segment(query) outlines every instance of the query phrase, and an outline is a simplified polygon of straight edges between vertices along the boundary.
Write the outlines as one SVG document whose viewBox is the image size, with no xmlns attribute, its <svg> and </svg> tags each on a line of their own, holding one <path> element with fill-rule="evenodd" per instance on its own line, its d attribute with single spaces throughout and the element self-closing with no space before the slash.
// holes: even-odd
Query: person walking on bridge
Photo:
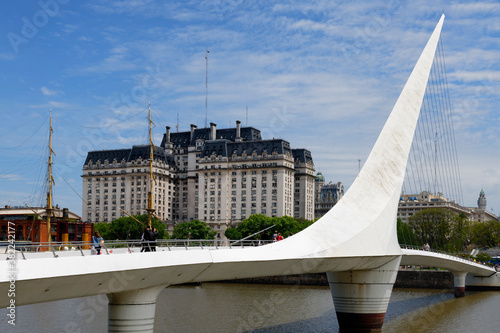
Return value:
<svg viewBox="0 0 500 333">
<path fill-rule="evenodd" d="M 151 244 L 151 251 L 156 252 L 156 242 L 158 234 L 158 232 L 156 228 L 152 229 L 154 230 L 150 230 Z"/>
<path fill-rule="evenodd" d="M 101 244 L 104 244 L 104 240 L 103 239 L 100 235 L 99 231 L 96 230 L 94 233 L 94 236 L 92 236 L 93 243 L 94 245 L 94 249 L 96 250 L 96 254 L 99 255 L 100 255 L 101 248 Z"/>
<path fill-rule="evenodd" d="M 141 238 L 142 242 L 142 247 L 141 252 L 150 252 L 151 250 L 150 246 L 150 242 L 152 239 L 152 233 L 149 226 L 147 226 Z"/>
</svg>

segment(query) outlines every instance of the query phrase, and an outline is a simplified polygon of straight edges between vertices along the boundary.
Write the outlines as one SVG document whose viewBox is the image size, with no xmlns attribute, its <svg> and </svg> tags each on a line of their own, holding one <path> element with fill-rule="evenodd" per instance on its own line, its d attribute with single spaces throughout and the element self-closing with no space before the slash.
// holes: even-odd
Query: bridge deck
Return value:
<svg viewBox="0 0 500 333">
<path fill-rule="evenodd" d="M 413 265 L 437 267 L 449 270 L 455 272 L 466 272 L 476 276 L 487 277 L 495 274 L 496 272 L 495 268 L 484 264 L 475 262 L 467 259 L 440 252 L 432 251 L 425 251 L 413 248 L 402 248 L 403 255 L 401 261 L 401 265 Z"/>
</svg>

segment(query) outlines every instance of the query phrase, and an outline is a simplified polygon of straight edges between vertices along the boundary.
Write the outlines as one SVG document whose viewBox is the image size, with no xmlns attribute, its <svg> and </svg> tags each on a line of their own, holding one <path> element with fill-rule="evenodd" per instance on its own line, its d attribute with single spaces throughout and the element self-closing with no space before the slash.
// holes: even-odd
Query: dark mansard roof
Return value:
<svg viewBox="0 0 500 333">
<path fill-rule="evenodd" d="M 310 151 L 306 149 L 302 148 L 298 149 L 292 149 L 292 154 L 295 161 L 298 160 L 302 163 L 312 162 L 312 156 Z"/>
<path fill-rule="evenodd" d="M 173 144 L 174 148 L 186 148 L 189 146 L 193 146 L 196 144 L 196 140 L 201 139 L 206 141 L 210 139 L 210 128 L 202 128 L 198 129 L 194 129 L 193 138 L 191 139 L 191 131 L 181 132 L 170 132 L 170 142 Z M 260 131 L 252 127 L 242 127 L 240 131 L 241 139 L 244 141 L 257 141 L 262 140 Z M 229 128 L 227 129 L 216 129 L 216 139 L 225 139 L 231 141 L 236 141 L 236 128 Z M 160 146 L 164 147 L 166 143 L 166 134 L 165 132 Z"/>
<path fill-rule="evenodd" d="M 290 145 L 287 141 L 280 139 L 275 139 L 271 140 L 250 141 L 236 142 L 231 142 L 227 140 L 216 140 L 206 141 L 204 148 L 201 154 L 201 157 L 210 156 L 214 154 L 217 156 L 231 156 L 235 154 L 240 157 L 244 153 L 250 156 L 255 152 L 258 155 L 262 155 L 265 151 L 268 155 L 274 152 L 278 154 L 291 153 Z"/>
<path fill-rule="evenodd" d="M 117 163 L 121 163 L 124 159 L 126 163 L 140 158 L 144 160 L 148 160 L 150 155 L 150 145 L 135 145 L 131 148 L 125 149 L 108 150 L 94 151 L 89 152 L 85 161 L 85 165 L 92 161 L 93 165 L 99 161 L 103 164 L 107 159 L 110 164 L 116 159 Z M 153 151 L 153 156 L 154 160 L 158 160 L 162 161 L 171 166 L 175 166 L 175 164 L 173 156 L 166 153 L 164 148 L 155 146 L 155 148 Z"/>
</svg>

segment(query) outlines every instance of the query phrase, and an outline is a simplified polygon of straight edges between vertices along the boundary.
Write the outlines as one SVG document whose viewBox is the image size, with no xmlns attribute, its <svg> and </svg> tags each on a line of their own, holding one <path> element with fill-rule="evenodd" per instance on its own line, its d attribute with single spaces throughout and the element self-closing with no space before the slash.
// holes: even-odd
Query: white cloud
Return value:
<svg viewBox="0 0 500 333">
<path fill-rule="evenodd" d="M 0 179 L 3 179 L 7 181 L 18 181 L 23 180 L 23 177 L 21 175 L 13 174 L 1 174 L 0 177 Z"/>
<path fill-rule="evenodd" d="M 47 96 L 52 96 L 57 95 L 57 92 L 54 90 L 52 90 L 46 87 L 47 86 L 42 86 L 41 89 L 40 89 L 43 94 Z"/>
<path fill-rule="evenodd" d="M 482 70 L 478 71 L 458 71 L 448 74 L 448 77 L 454 80 L 465 82 L 478 82 L 478 81 L 482 82 L 486 85 L 489 86 L 493 84 L 493 81 L 500 81 L 500 71 L 486 70 Z"/>
<path fill-rule="evenodd" d="M 27 107 L 34 109 L 45 109 L 53 107 L 55 108 L 64 109 L 72 109 L 76 108 L 72 105 L 68 103 L 55 101 L 49 101 L 48 103 L 44 104 L 35 104 L 27 105 Z"/>
<path fill-rule="evenodd" d="M 84 36 L 81 36 L 77 39 L 80 41 L 84 41 L 88 42 L 93 41 L 93 38 Z"/>
<path fill-rule="evenodd" d="M 15 58 L 15 54 L 13 53 L 0 53 L 0 60 L 14 60 Z"/>
<path fill-rule="evenodd" d="M 500 12 L 500 4 L 496 3 L 488 2 L 475 2 L 477 3 L 458 4 L 454 4 L 450 6 L 452 11 L 460 13 L 465 13 L 468 15 L 476 15 L 481 13 L 485 14 L 498 13 Z"/>
<path fill-rule="evenodd" d="M 119 45 L 109 50 L 109 56 L 105 58 L 97 64 L 89 65 L 85 67 L 80 67 L 73 71 L 74 74 L 87 75 L 99 73 L 110 74 L 108 73 L 133 70 L 137 68 L 137 66 L 132 59 L 129 58 L 129 49 L 123 45 Z"/>
</svg>

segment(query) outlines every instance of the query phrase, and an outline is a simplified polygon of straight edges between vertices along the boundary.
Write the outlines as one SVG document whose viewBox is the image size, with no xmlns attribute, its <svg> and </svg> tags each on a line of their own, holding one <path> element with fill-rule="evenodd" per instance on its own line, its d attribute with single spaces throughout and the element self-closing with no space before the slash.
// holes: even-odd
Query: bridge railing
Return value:
<svg viewBox="0 0 500 333">
<path fill-rule="evenodd" d="M 457 260 L 465 262 L 470 264 L 471 262 L 474 263 L 492 268 L 493 268 L 491 265 L 478 261 L 469 258 L 465 258 L 461 256 L 444 251 L 440 250 L 433 249 L 431 248 L 427 250 L 421 247 L 413 245 L 410 245 L 400 244 L 401 249 L 418 250 L 424 252 L 430 252 L 437 253 L 444 256 Z"/>
<path fill-rule="evenodd" d="M 178 239 L 161 239 L 154 241 L 130 240 L 109 240 L 100 245 L 102 255 L 103 254 L 144 252 L 161 251 L 183 250 L 204 249 L 215 249 L 224 248 L 237 249 L 260 246 L 271 243 L 273 241 L 261 240 L 248 240 L 240 241 L 236 244 L 231 244 L 235 241 L 226 240 Z M 10 248 L 21 254 L 23 259 L 26 259 L 28 254 L 39 252 L 51 253 L 54 258 L 62 256 L 79 255 L 83 256 L 95 254 L 95 247 L 93 242 L 74 241 L 60 242 L 23 242 L 14 242 L 13 247 L 6 247 L 4 252 L 6 255 Z"/>
</svg>

